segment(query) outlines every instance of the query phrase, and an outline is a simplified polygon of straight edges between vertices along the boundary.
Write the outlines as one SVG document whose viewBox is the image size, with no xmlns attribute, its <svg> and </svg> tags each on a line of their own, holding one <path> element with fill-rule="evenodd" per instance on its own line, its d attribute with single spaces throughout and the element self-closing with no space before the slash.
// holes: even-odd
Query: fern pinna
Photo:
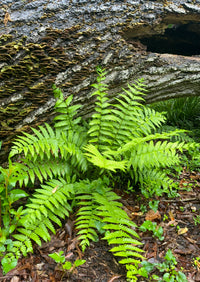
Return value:
<svg viewBox="0 0 200 282">
<path fill-rule="evenodd" d="M 31 182 L 36 185 L 36 179 L 41 183 L 25 207 L 20 207 L 13 233 L 9 235 L 12 240 L 12 246 L 6 254 L 0 252 L 0 256 L 5 255 L 2 261 L 12 262 L 13 257 L 19 258 L 21 252 L 24 255 L 33 250 L 31 240 L 40 245 L 44 241 L 50 240 L 51 232 L 55 233 L 55 224 L 61 226 L 61 220 L 69 216 L 73 209 L 77 212 L 76 226 L 83 252 L 90 244 L 90 240 L 95 241 L 101 232 L 110 245 L 114 245 L 111 249 L 114 255 L 119 256 L 119 262 L 126 265 L 128 278 L 132 281 L 138 280 L 136 274 L 140 274 L 139 265 L 142 258 L 139 237 L 135 231 L 136 225 L 130 220 L 119 202 L 119 198 L 112 190 L 109 180 L 115 181 L 115 173 L 122 173 L 132 179 L 133 183 L 140 183 L 142 191 L 147 198 L 155 194 L 159 195 L 163 192 L 168 192 L 173 183 L 166 174 L 164 168 L 179 162 L 178 152 L 188 147 L 182 142 L 171 142 L 167 141 L 173 136 L 177 136 L 181 131 L 176 131 L 161 133 L 154 133 L 165 121 L 165 116 L 143 105 L 145 89 L 142 79 L 137 81 L 126 89 L 111 103 L 107 95 L 107 86 L 104 82 L 107 73 L 99 68 L 98 73 L 97 83 L 93 84 L 95 91 L 92 95 L 96 97 L 94 113 L 84 124 L 78 114 L 81 105 L 70 105 L 74 96 L 70 95 L 66 100 L 60 89 L 53 87 L 56 99 L 55 110 L 58 114 L 55 118 L 53 127 L 47 124 L 36 129 L 32 129 L 33 133 L 25 133 L 17 138 L 13 143 L 9 158 L 9 166 L 8 171 L 13 170 L 12 176 L 6 180 L 14 185 L 18 182 L 20 186 L 28 187 Z M 14 163 L 11 159 L 20 155 L 19 161 Z"/>
</svg>

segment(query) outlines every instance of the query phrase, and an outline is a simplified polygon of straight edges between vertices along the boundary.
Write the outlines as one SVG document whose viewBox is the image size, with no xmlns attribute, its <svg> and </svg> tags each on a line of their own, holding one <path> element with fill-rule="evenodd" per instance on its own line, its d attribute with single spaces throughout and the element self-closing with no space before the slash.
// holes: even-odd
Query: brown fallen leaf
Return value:
<svg viewBox="0 0 200 282">
<path fill-rule="evenodd" d="M 132 212 L 131 214 L 135 216 L 143 216 L 143 212 Z"/>
<path fill-rule="evenodd" d="M 149 210 L 146 215 L 145 220 L 149 220 L 152 221 L 156 219 L 160 219 L 161 217 L 161 216 L 158 210 L 155 212 L 153 210 Z"/>
<path fill-rule="evenodd" d="M 188 228 L 186 227 L 184 228 L 180 228 L 178 231 L 178 235 L 180 235 L 184 234 L 188 232 Z"/>
<path fill-rule="evenodd" d="M 21 279 L 17 276 L 13 276 L 11 280 L 9 281 L 12 282 L 17 282 Z"/>
<path fill-rule="evenodd" d="M 179 185 L 180 188 L 185 188 L 190 182 L 183 178 L 183 179 L 180 180 Z"/>
<path fill-rule="evenodd" d="M 196 174 L 191 174 L 190 177 L 191 180 L 196 180 L 200 179 L 200 175 L 198 173 Z"/>
<path fill-rule="evenodd" d="M 170 221 L 174 221 L 175 219 L 174 215 L 172 211 L 169 211 L 169 213 Z"/>
<path fill-rule="evenodd" d="M 9 13 L 7 12 L 6 12 L 4 17 L 4 21 L 3 21 L 5 26 L 7 26 L 8 21 L 12 21 Z"/>
</svg>

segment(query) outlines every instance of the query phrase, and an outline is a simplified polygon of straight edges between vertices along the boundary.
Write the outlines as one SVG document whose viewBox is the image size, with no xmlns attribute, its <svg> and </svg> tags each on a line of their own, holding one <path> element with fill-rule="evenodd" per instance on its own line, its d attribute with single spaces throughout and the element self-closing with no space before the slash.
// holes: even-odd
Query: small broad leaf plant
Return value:
<svg viewBox="0 0 200 282">
<path fill-rule="evenodd" d="M 98 68 L 97 82 L 92 85 L 95 89 L 92 95 L 96 98 L 93 116 L 84 122 L 78 115 L 79 105 L 71 104 L 74 96 L 71 95 L 65 99 L 62 91 L 54 86 L 53 88 L 56 100 L 55 109 L 57 113 L 53 127 L 47 124 L 36 129 L 32 128 L 32 135 L 25 132 L 14 141 L 9 157 L 9 165 L 7 169 L 1 168 L 0 188 L 2 209 L 0 225 L 1 229 L 0 250 L 1 262 L 5 274 L 15 266 L 19 257 L 33 251 L 32 240 L 39 245 L 44 241 L 50 240 L 50 232 L 55 233 L 55 225 L 62 226 L 61 220 L 69 216 L 70 212 L 77 211 L 76 227 L 83 253 L 90 242 L 98 240 L 99 232 L 103 234 L 103 239 L 107 241 L 112 247 L 110 251 L 120 258 L 118 263 L 125 264 L 127 271 L 127 279 L 135 282 L 140 271 L 139 265 L 143 259 L 140 238 L 135 230 L 136 224 L 130 220 L 119 201 L 119 196 L 113 192 L 113 184 L 118 174 L 123 179 L 130 179 L 134 185 L 139 183 L 142 191 L 146 197 L 170 192 L 173 183 L 166 174 L 164 169 L 179 162 L 179 152 L 189 146 L 181 142 L 169 142 L 169 137 L 178 135 L 180 131 L 176 131 L 165 133 L 156 133 L 156 129 L 160 127 L 165 121 L 165 116 L 143 105 L 145 89 L 141 79 L 126 88 L 111 105 L 107 92 L 107 86 L 104 82 L 106 75 L 105 71 Z M 35 187 L 35 191 L 25 206 L 20 206 L 16 212 L 12 207 L 12 203 L 22 197 L 29 196 L 21 189 L 13 189 L 16 185 L 27 188 L 31 185 L 36 185 L 36 180 L 40 182 L 40 186 Z M 20 157 L 20 161 L 13 161 L 14 157 Z"/>
</svg>

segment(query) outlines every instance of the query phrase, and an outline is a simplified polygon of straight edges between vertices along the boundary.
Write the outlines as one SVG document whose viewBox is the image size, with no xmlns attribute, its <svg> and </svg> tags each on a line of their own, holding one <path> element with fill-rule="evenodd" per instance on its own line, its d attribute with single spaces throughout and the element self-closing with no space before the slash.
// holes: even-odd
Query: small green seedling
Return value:
<svg viewBox="0 0 200 282">
<path fill-rule="evenodd" d="M 60 251 L 59 253 L 56 252 L 52 254 L 49 254 L 49 258 L 50 256 L 60 267 L 63 272 L 64 272 L 61 279 L 61 281 L 63 277 L 66 272 L 69 271 L 69 275 L 72 274 L 77 267 L 84 264 L 86 261 L 87 260 L 83 260 L 77 259 L 73 264 L 69 261 L 66 261 L 66 259 L 64 255 L 64 251 Z"/>
<path fill-rule="evenodd" d="M 195 216 L 197 217 L 193 217 L 194 223 L 196 225 L 200 224 L 200 215 Z"/>
<path fill-rule="evenodd" d="M 143 204 L 141 204 L 140 209 L 143 213 L 147 212 L 147 206 Z"/>
<path fill-rule="evenodd" d="M 163 222 L 169 219 L 169 218 L 165 213 L 163 217 Z"/>
<path fill-rule="evenodd" d="M 151 201 L 149 202 L 149 206 L 155 213 L 158 209 L 159 201 L 157 200 L 153 200 L 155 201 Z"/>
<path fill-rule="evenodd" d="M 152 231 L 154 236 L 158 237 L 160 241 L 161 239 L 161 242 L 164 238 L 165 237 L 161 235 L 163 235 L 163 228 L 160 226 L 158 227 L 156 222 L 153 222 L 149 220 L 146 220 L 139 228 L 142 232 L 146 232 L 148 229 L 148 231 Z"/>
<path fill-rule="evenodd" d="M 160 273 L 164 273 L 163 274 L 162 278 L 157 275 L 153 274 L 151 278 L 155 281 L 161 282 L 165 281 L 166 282 L 188 282 L 188 281 L 184 273 L 180 271 L 176 271 L 175 267 L 177 264 L 176 258 L 175 257 L 170 249 L 169 249 L 164 257 L 165 261 L 161 263 L 152 263 L 145 261 L 142 262 L 142 268 L 140 269 L 144 274 L 146 271 L 146 275 L 145 277 L 149 278 L 150 271 L 151 272 L 155 270 L 155 267 Z"/>
<path fill-rule="evenodd" d="M 197 258 L 193 258 L 194 264 L 197 268 L 199 272 L 200 268 L 200 257 L 195 257 Z"/>
</svg>

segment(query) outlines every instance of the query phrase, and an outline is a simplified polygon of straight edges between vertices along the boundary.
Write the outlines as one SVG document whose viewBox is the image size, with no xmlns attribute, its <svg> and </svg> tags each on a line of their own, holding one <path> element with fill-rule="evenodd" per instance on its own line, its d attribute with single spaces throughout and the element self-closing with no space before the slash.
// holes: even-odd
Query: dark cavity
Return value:
<svg viewBox="0 0 200 282">
<path fill-rule="evenodd" d="M 140 38 L 139 41 L 147 47 L 147 51 L 151 52 L 160 53 L 165 53 L 181 55 L 190 56 L 196 55 L 200 55 L 200 23 L 191 24 L 169 24 L 167 29 L 165 30 L 164 34 L 160 34 L 152 35 L 148 37 Z"/>
</svg>

